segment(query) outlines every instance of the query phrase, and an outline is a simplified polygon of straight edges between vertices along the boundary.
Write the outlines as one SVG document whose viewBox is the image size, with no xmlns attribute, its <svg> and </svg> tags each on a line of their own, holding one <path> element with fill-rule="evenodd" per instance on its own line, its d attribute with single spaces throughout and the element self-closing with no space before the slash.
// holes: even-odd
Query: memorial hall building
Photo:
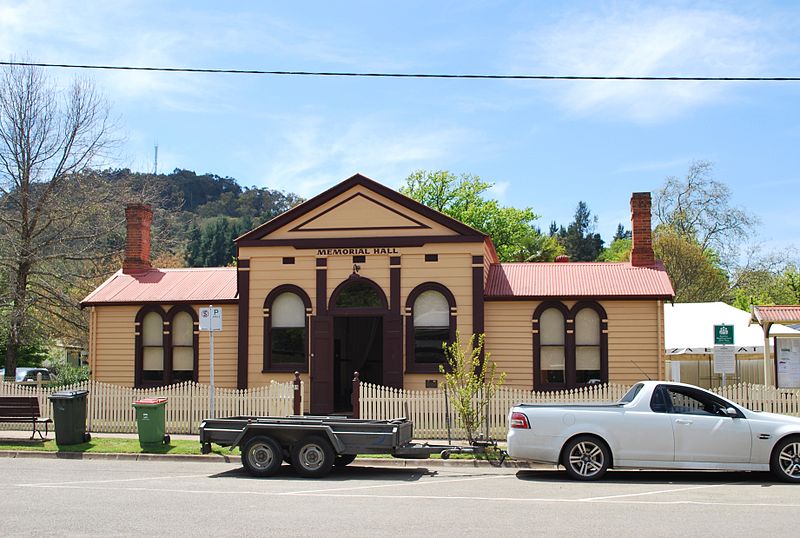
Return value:
<svg viewBox="0 0 800 538">
<path fill-rule="evenodd" d="M 151 208 L 133 204 L 126 209 L 128 232 L 124 266 L 80 303 L 90 314 L 89 354 L 92 377 L 98 381 L 137 387 L 161 386 L 188 380 L 209 383 L 210 332 L 199 330 L 200 308 L 212 306 L 221 308 L 222 330 L 214 334 L 214 380 L 216 386 L 245 388 L 293 379 L 296 371 L 304 381 L 305 412 L 348 412 L 353 373 L 358 370 L 362 381 L 400 388 L 424 390 L 441 382 L 442 342 L 454 340 L 457 331 L 466 342 L 473 333 L 485 333 L 485 350 L 506 376 L 506 385 L 537 390 L 559 390 L 595 383 L 632 383 L 646 377 L 664 378 L 664 302 L 672 300 L 674 292 L 664 267 L 654 258 L 651 240 L 650 193 L 633 193 L 631 201 L 633 247 L 630 262 L 500 263 L 490 237 L 362 175 L 356 175 L 237 238 L 236 267 L 161 269 L 150 266 Z"/>
</svg>

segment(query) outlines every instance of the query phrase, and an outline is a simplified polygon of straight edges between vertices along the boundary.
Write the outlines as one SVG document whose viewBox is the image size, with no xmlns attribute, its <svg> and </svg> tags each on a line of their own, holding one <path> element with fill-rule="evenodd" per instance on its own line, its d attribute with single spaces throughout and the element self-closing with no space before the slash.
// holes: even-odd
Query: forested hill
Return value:
<svg viewBox="0 0 800 538">
<path fill-rule="evenodd" d="M 235 256 L 234 238 L 304 201 L 296 195 L 264 187 L 243 187 L 233 178 L 209 174 L 198 174 L 189 170 L 176 169 L 170 174 L 152 174 L 136 173 L 126 169 L 99 172 L 110 182 L 130 191 L 135 197 L 153 205 L 154 211 L 152 249 L 156 264 L 162 267 L 175 266 L 205 267 L 231 265 Z"/>
</svg>

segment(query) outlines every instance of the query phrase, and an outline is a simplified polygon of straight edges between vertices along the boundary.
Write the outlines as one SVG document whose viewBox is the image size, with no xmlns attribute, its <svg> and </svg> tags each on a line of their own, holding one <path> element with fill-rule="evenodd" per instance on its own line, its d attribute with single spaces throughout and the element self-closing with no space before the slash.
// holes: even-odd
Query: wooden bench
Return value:
<svg viewBox="0 0 800 538">
<path fill-rule="evenodd" d="M 37 432 L 43 440 L 45 438 L 37 428 L 37 424 L 45 424 L 45 437 L 48 432 L 48 424 L 52 422 L 52 419 L 40 415 L 39 401 L 37 397 L 21 396 L 2 396 L 0 399 L 0 422 L 11 423 L 31 423 L 33 430 L 32 435 L 30 439 L 34 439 Z"/>
</svg>

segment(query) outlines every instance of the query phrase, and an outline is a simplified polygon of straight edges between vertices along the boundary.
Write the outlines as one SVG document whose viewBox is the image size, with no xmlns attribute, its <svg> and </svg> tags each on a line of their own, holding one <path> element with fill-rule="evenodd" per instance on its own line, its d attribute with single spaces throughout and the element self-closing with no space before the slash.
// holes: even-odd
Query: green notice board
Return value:
<svg viewBox="0 0 800 538">
<path fill-rule="evenodd" d="M 734 327 L 731 325 L 714 325 L 714 345 L 734 345 Z"/>
</svg>

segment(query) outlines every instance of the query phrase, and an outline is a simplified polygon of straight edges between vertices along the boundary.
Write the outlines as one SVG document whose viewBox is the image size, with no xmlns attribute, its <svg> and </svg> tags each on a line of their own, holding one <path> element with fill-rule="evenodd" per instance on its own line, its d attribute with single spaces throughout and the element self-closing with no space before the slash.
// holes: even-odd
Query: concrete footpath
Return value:
<svg viewBox="0 0 800 538">
<path fill-rule="evenodd" d="M 194 455 L 188 454 L 115 453 L 79 452 L 50 452 L 30 450 L 0 450 L 0 458 L 33 458 L 136 461 L 183 461 L 239 463 L 240 455 L 227 454 L 227 449 L 223 449 L 223 454 Z M 389 457 L 369 457 L 358 457 L 351 465 L 378 467 L 416 468 L 423 467 L 446 467 L 469 468 L 498 467 L 498 462 L 470 459 L 404 459 Z M 0 432 L 0 442 L 6 441 L 37 446 L 39 438 L 38 433 L 35 440 L 30 441 L 30 431 L 8 430 Z M 554 469 L 553 465 L 544 465 L 532 463 L 506 460 L 501 467 L 506 468 L 531 469 Z M 92 438 L 138 439 L 138 433 L 99 433 L 91 432 Z M 199 443 L 198 435 L 170 434 L 171 440 L 185 440 Z M 446 440 L 421 441 L 436 445 L 446 444 Z M 52 431 L 46 436 L 46 440 L 54 440 L 54 435 Z"/>
</svg>

